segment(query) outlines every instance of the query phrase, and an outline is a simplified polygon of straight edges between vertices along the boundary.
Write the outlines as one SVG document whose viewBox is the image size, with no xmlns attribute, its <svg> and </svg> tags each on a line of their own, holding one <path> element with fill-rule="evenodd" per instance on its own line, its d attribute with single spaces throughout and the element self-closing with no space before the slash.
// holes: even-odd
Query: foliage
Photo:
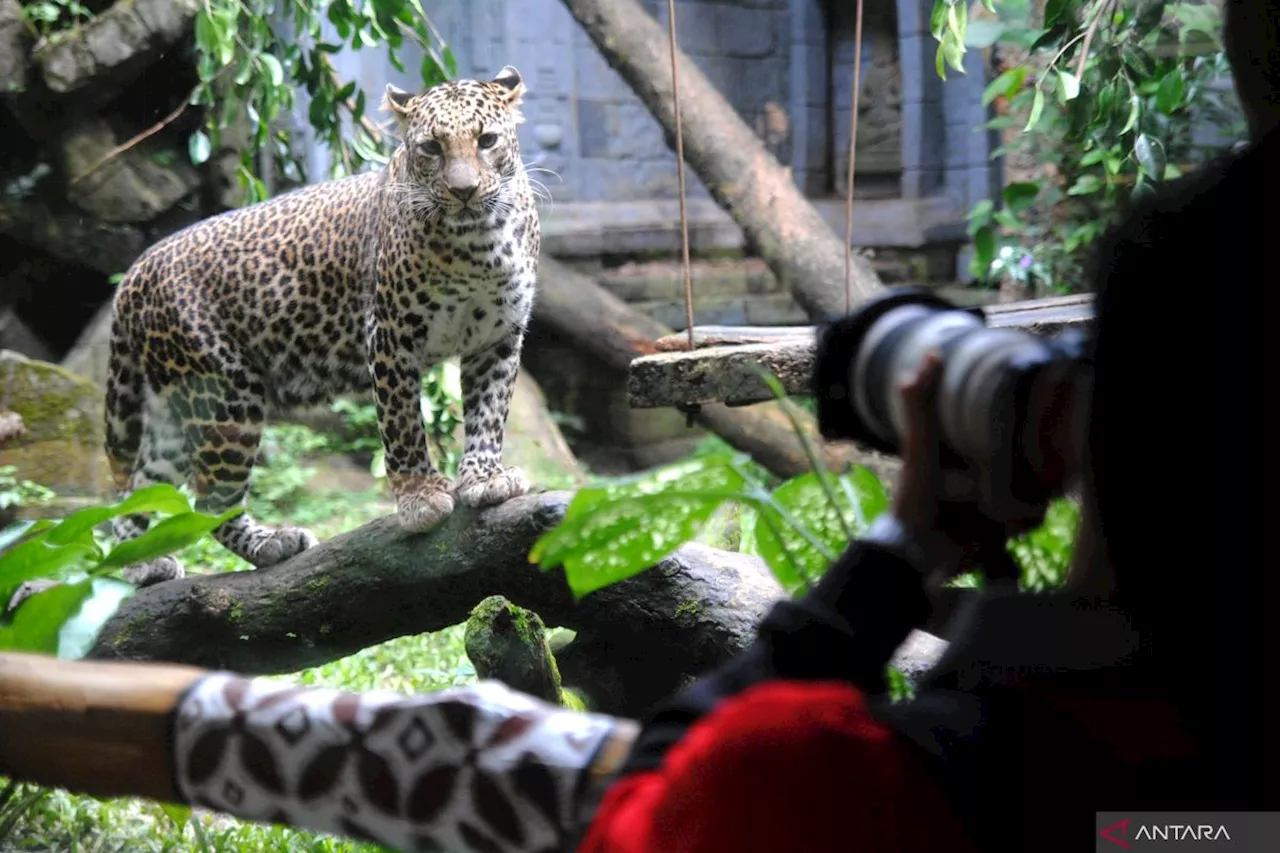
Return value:
<svg viewBox="0 0 1280 853">
<path fill-rule="evenodd" d="M 340 81 L 329 57 L 345 48 L 384 47 L 393 65 L 404 71 L 401 52 L 407 38 L 423 50 L 420 72 L 425 87 L 456 76 L 456 61 L 438 36 L 418 0 L 370 0 L 360 4 L 345 0 L 323 4 L 294 0 L 281 11 L 273 0 L 209 0 L 195 18 L 199 81 L 191 102 L 207 108 L 205 126 L 189 138 L 191 160 L 199 166 L 221 147 L 225 135 L 246 120 L 249 137 L 242 151 L 238 177 L 249 201 L 259 201 L 270 195 L 264 177 L 292 182 L 306 181 L 303 159 L 280 115 L 293 109 L 296 89 L 300 83 L 309 98 L 308 119 L 318 141 L 334 153 L 330 178 L 354 174 L 370 163 L 385 163 L 391 146 L 386 134 L 367 118 L 368 96 L 355 80 Z M 263 149 L 279 164 L 280 174 L 262 175 L 258 167 Z M 324 41 L 323 25 L 329 22 L 341 40 L 337 43 Z"/>
<path fill-rule="evenodd" d="M 1194 133 L 1198 123 L 1214 126 L 1230 140 L 1243 136 L 1242 116 L 1227 80 L 1230 71 L 1219 40 L 1220 12 L 1214 3 L 1158 0 L 1048 0 L 1042 21 L 1035 21 L 1030 0 L 983 1 L 995 20 L 968 21 L 962 0 L 935 0 L 932 23 L 939 54 L 938 73 L 945 78 L 942 57 L 958 71 L 965 48 L 999 47 L 1003 53 L 1025 52 L 1023 62 L 1004 69 L 984 90 L 983 105 L 996 107 L 997 115 L 986 126 L 991 129 L 1022 128 L 1013 146 L 998 148 L 993 157 L 1015 150 L 1030 154 L 1040 167 L 1040 177 L 1006 185 L 998 206 L 988 199 L 978 203 L 967 216 L 975 251 L 970 273 L 985 283 L 1007 278 L 1028 286 L 1061 292 L 1083 289 L 1088 247 L 1135 201 L 1221 150 L 1222 144 L 1198 143 Z"/>
<path fill-rule="evenodd" d="M 100 595 L 120 602 L 127 593 L 107 578 L 111 573 L 133 563 L 142 562 L 173 553 L 197 541 L 242 510 L 238 508 L 216 517 L 194 512 L 182 492 L 164 483 L 140 489 L 118 504 L 86 508 L 56 523 L 49 521 L 21 522 L 0 534 L 0 591 L 0 601 L 6 604 L 22 583 L 37 580 L 56 580 L 60 584 L 29 597 L 15 611 L 0 618 L 0 649 L 53 653 L 73 657 L 73 652 L 87 647 L 100 624 L 83 627 L 70 634 L 65 630 L 77 615 L 93 609 L 93 599 Z M 118 516 L 153 512 L 159 517 L 144 534 L 105 551 L 93 532 L 97 526 Z M 114 607 L 101 617 L 104 622 Z"/>
<path fill-rule="evenodd" d="M 55 497 L 55 492 L 40 484 L 26 479 L 18 479 L 15 475 L 17 470 L 15 466 L 0 466 L 0 511 L 14 506 L 45 502 Z"/>
<path fill-rule="evenodd" d="M 1060 587 L 1066 579 L 1080 522 L 1080 507 L 1073 501 L 1062 497 L 1049 506 L 1044 523 L 1040 527 L 1008 542 L 1008 549 L 1022 569 L 1020 586 L 1024 590 L 1034 592 L 1046 591 Z"/>
<path fill-rule="evenodd" d="M 33 35 L 41 38 L 48 37 L 62 30 L 74 27 L 90 20 L 93 16 L 93 12 L 78 0 L 28 0 L 21 5 L 21 17 Z"/>
</svg>

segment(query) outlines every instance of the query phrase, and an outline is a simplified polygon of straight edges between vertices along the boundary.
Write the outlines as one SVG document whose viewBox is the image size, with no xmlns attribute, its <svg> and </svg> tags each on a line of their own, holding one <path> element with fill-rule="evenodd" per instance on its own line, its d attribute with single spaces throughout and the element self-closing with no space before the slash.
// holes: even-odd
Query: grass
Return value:
<svg viewBox="0 0 1280 853">
<path fill-rule="evenodd" d="M 219 815 L 197 812 L 188 821 L 184 813 L 169 814 L 158 804 L 137 799 L 100 799 L 32 785 L 12 785 L 0 777 L 0 853 L 23 851 L 54 851 L 61 853 L 152 853 L 279 851 L 283 853 L 375 853 L 383 848 L 315 833 L 245 822 Z M 281 426 L 270 429 L 264 448 L 266 462 L 257 469 L 249 510 L 265 522 L 305 524 L 323 540 L 395 509 L 382 487 L 353 492 L 315 491 L 309 487 L 312 459 L 348 449 L 342 442 L 299 426 Z M 356 691 L 388 689 L 406 693 L 420 693 L 475 681 L 475 672 L 465 654 L 462 624 L 434 633 L 398 638 L 324 665 L 279 677 L 306 684 Z M 208 538 L 178 555 L 189 571 L 205 573 L 251 570 L 248 565 Z"/>
</svg>

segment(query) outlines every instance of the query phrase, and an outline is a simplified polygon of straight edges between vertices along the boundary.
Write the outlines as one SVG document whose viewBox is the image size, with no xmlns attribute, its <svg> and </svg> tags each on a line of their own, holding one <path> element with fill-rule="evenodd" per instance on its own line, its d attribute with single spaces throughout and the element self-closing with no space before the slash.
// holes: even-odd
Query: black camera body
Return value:
<svg viewBox="0 0 1280 853">
<path fill-rule="evenodd" d="M 899 456 L 905 415 L 899 387 L 915 378 L 927 353 L 936 350 L 943 360 L 938 412 L 943 440 L 942 463 L 963 493 L 947 498 L 977 504 L 983 515 L 995 522 L 1014 523 L 1042 516 L 1049 502 L 1067 488 L 1046 436 L 1059 426 L 1063 393 L 1079 394 L 1091 377 L 1090 335 L 1076 328 L 1045 338 L 1016 328 L 991 327 L 982 308 L 959 308 L 922 287 L 896 287 L 860 305 L 852 314 L 824 325 L 819 332 L 814 384 L 820 433 L 828 440 L 851 440 L 869 449 Z"/>
</svg>

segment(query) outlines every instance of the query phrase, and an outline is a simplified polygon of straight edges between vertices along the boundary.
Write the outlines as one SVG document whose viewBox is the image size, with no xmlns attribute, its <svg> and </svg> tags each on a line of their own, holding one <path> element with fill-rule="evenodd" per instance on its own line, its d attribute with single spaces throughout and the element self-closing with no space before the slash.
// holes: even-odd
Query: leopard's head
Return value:
<svg viewBox="0 0 1280 853">
<path fill-rule="evenodd" d="M 388 84 L 383 107 L 396 114 L 403 143 L 403 173 L 398 180 L 414 208 L 425 215 L 468 218 L 513 205 L 515 193 L 513 179 L 524 174 L 515 128 L 524 120 L 519 107 L 526 89 L 520 74 L 513 66 L 506 66 L 490 81 L 463 79 L 442 83 L 415 95 Z"/>
</svg>

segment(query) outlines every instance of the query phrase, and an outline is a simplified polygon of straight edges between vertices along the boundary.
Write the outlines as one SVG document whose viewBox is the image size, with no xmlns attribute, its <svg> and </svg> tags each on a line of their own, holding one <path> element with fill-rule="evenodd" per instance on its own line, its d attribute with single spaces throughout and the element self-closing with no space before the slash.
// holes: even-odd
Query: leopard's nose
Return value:
<svg viewBox="0 0 1280 853">
<path fill-rule="evenodd" d="M 453 195 L 461 202 L 466 203 L 470 201 L 475 195 L 479 186 L 474 184 L 467 186 L 459 186 L 450 188 Z"/>
</svg>

